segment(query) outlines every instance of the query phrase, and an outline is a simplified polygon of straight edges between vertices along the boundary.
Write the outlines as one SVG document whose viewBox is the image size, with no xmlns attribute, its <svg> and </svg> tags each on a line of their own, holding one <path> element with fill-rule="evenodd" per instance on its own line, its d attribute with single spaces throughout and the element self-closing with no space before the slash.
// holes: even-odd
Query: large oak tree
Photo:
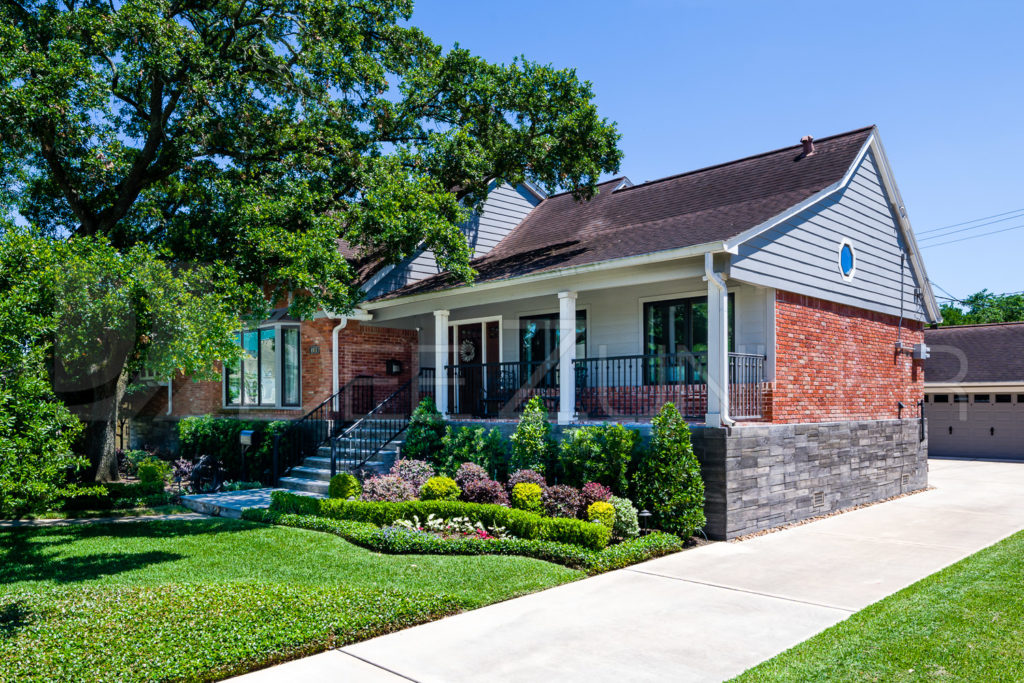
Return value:
<svg viewBox="0 0 1024 683">
<path fill-rule="evenodd" d="M 470 279 L 469 251 L 459 227 L 496 182 L 531 181 L 549 190 L 568 189 L 582 200 L 592 195 L 600 174 L 617 170 L 621 155 L 616 127 L 598 115 L 591 86 L 572 71 L 523 60 L 493 65 L 458 47 L 445 51 L 409 23 L 413 4 L 406 0 L 0 0 L 0 195 L 9 215 L 35 238 L 72 246 L 50 254 L 75 266 L 48 296 L 63 317 L 52 342 L 55 391 L 85 422 L 85 449 L 100 479 L 116 478 L 113 431 L 118 406 L 133 372 L 145 365 L 163 373 L 207 367 L 230 351 L 230 316 L 259 318 L 268 302 L 290 296 L 292 312 L 306 316 L 321 308 L 345 313 L 359 299 L 358 264 L 343 257 L 337 245 L 346 241 L 360 259 L 394 263 L 423 245 L 435 251 L 442 266 Z"/>
</svg>

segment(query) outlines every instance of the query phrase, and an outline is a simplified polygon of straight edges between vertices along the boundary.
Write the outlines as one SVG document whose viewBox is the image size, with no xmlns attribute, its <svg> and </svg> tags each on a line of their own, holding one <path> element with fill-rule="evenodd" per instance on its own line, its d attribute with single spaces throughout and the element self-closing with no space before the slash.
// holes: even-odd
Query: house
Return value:
<svg viewBox="0 0 1024 683">
<path fill-rule="evenodd" d="M 690 419 L 708 490 L 709 535 L 728 538 L 927 486 L 927 463 L 919 405 L 923 395 L 923 326 L 941 320 L 906 213 L 876 128 L 869 127 L 718 165 L 640 184 L 619 177 L 601 184 L 594 199 L 582 203 L 567 194 L 545 196 L 528 187 L 497 187 L 466 232 L 475 245 L 477 280 L 468 286 L 437 270 L 427 252 L 369 278 L 366 298 L 352 316 L 299 323 L 284 318 L 239 336 L 251 359 L 216 383 L 177 381 L 170 391 L 172 406 L 156 401 L 151 412 L 169 408 L 171 417 L 203 413 L 308 416 L 297 430 L 307 435 L 282 462 L 295 465 L 340 432 L 345 455 L 365 463 L 402 432 L 411 404 L 430 394 L 449 419 L 503 424 L 513 419 L 530 396 L 540 396 L 561 428 L 589 421 L 645 422 L 670 400 Z"/>
<path fill-rule="evenodd" d="M 943 327 L 925 330 L 925 337 L 931 356 L 926 362 L 925 406 L 929 429 L 929 454 L 935 456 L 1024 459 L 1024 322 L 1014 322 Z"/>
</svg>

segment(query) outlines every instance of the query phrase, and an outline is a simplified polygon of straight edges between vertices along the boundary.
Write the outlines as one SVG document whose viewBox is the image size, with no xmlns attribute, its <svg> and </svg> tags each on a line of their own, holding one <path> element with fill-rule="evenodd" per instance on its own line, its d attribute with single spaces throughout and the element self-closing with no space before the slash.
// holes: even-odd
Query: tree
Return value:
<svg viewBox="0 0 1024 683">
<path fill-rule="evenodd" d="M 1024 321 L 1024 294 L 1020 293 L 1006 294 L 993 294 L 984 289 L 967 297 L 961 302 L 946 304 L 942 305 L 941 310 L 943 318 L 943 325 L 957 325 Z"/>
<path fill-rule="evenodd" d="M 86 423 L 86 450 L 100 479 L 115 477 L 110 427 L 134 367 L 190 368 L 226 358 L 222 312 L 258 321 L 275 302 L 288 301 L 292 314 L 306 317 L 321 309 L 347 313 L 360 296 L 357 272 L 367 263 L 395 263 L 421 247 L 433 249 L 442 267 L 470 280 L 469 249 L 459 228 L 497 182 L 533 181 L 549 190 L 567 189 L 582 200 L 592 196 L 601 173 L 616 171 L 621 157 L 616 126 L 598 116 L 591 87 L 570 69 L 557 69 L 520 58 L 508 65 L 493 65 L 458 47 L 445 52 L 408 23 L 413 5 L 407 0 L 198 0 L 141 0 L 119 4 L 102 0 L 11 0 L 0 5 L 0 195 L 9 214 L 29 223 L 34 239 L 82 244 L 103 253 L 104 272 L 94 266 L 89 276 L 114 284 L 124 297 L 105 313 L 84 300 L 89 321 L 113 315 L 90 362 L 54 373 L 69 379 L 57 392 Z M 151 302 L 163 287 L 200 298 L 215 320 L 206 331 L 187 326 L 182 340 L 171 326 L 158 337 L 149 327 L 148 309 L 123 278 L 141 267 L 154 289 L 140 299 Z M 67 324 L 53 333 L 52 344 L 60 347 Z M 67 321 L 81 314 L 67 309 Z"/>
</svg>

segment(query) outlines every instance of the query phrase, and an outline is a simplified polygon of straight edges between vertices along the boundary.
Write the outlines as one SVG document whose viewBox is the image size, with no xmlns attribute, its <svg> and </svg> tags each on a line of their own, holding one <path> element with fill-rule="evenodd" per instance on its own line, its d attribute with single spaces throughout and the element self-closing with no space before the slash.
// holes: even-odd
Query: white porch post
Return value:
<svg viewBox="0 0 1024 683">
<path fill-rule="evenodd" d="M 576 393 L 575 380 L 576 340 L 576 306 L 577 292 L 564 291 L 558 293 L 560 314 L 559 337 L 559 385 L 560 396 L 557 422 L 562 425 L 571 423 L 575 414 L 575 397 Z"/>
<path fill-rule="evenodd" d="M 434 341 L 435 373 L 435 398 L 437 407 L 443 418 L 447 419 L 448 401 L 448 375 L 445 369 L 448 359 L 448 332 L 449 310 L 434 310 L 434 317 L 435 330 Z"/>
<path fill-rule="evenodd" d="M 712 253 L 705 253 L 705 267 L 708 295 L 708 341 L 707 364 L 707 410 L 705 421 L 708 427 L 719 427 L 732 424 L 729 414 L 729 368 L 728 345 L 728 294 L 724 282 L 719 274 L 714 271 L 713 257 Z"/>
</svg>

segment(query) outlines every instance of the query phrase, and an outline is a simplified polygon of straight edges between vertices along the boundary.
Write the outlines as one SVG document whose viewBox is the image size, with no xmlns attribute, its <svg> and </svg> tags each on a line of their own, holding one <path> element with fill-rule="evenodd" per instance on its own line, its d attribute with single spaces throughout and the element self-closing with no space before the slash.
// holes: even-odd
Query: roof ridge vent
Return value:
<svg viewBox="0 0 1024 683">
<path fill-rule="evenodd" d="M 814 140 L 812 135 L 805 135 L 800 139 L 803 149 L 801 157 L 806 157 L 815 154 Z"/>
</svg>

